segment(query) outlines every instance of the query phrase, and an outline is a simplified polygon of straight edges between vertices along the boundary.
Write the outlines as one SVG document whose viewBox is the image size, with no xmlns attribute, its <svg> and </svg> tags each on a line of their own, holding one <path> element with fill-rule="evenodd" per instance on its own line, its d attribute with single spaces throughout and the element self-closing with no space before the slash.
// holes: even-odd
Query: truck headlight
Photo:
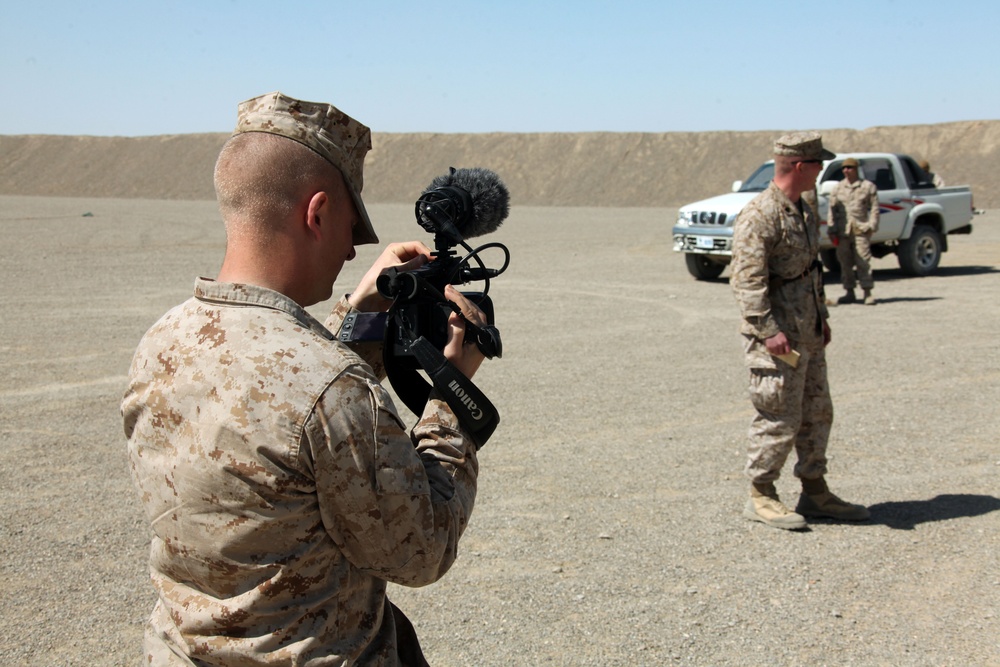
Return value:
<svg viewBox="0 0 1000 667">
<path fill-rule="evenodd" d="M 679 211 L 677 221 L 677 226 L 685 227 L 689 226 L 692 222 L 693 218 L 693 213 L 684 211 Z"/>
</svg>

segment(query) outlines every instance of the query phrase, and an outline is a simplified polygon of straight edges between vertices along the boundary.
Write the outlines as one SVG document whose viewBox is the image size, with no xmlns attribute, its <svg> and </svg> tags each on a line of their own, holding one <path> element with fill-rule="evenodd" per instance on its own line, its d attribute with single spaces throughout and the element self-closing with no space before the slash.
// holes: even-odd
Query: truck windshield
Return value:
<svg viewBox="0 0 1000 667">
<path fill-rule="evenodd" d="M 739 192 L 762 192 L 767 188 L 774 176 L 774 162 L 769 162 L 760 166 L 740 187 Z"/>
</svg>

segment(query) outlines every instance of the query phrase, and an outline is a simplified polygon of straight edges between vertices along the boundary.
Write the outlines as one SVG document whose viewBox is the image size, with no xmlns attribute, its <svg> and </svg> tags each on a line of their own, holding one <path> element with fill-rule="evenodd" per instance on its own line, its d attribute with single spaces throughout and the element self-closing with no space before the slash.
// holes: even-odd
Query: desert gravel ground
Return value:
<svg viewBox="0 0 1000 667">
<path fill-rule="evenodd" d="M 492 287 L 505 356 L 485 364 L 476 380 L 502 411 L 501 427 L 481 453 L 481 491 L 457 564 L 440 583 L 416 591 L 392 586 L 391 596 L 412 617 L 433 665 L 1000 665 L 1000 213 L 976 216 L 973 235 L 954 237 L 936 276 L 903 277 L 892 257 L 875 261 L 877 307 L 843 306 L 832 310 L 833 341 L 828 354 L 836 416 L 830 447 L 830 484 L 843 497 L 870 505 L 873 520 L 859 525 L 816 522 L 805 532 L 789 533 L 746 521 L 740 513 L 748 488 L 742 473 L 745 433 L 751 414 L 736 327 L 738 314 L 727 281 L 694 282 L 670 244 L 674 209 L 522 208 L 515 206 L 507 223 L 485 241 L 504 241 L 514 255 L 510 269 Z M 148 533 L 129 479 L 118 406 L 131 354 L 139 337 L 165 310 L 188 297 L 195 275 L 215 275 L 225 239 L 213 203 L 0 196 L 0 564 L 0 665 L 138 665 L 143 624 L 154 601 L 146 572 Z M 378 205 L 371 208 L 383 240 L 430 239 L 413 221 L 410 205 Z M 341 276 L 340 287 L 348 292 L 378 250 L 367 246 Z M 793 504 L 798 490 L 788 464 L 778 490 Z"/>
</svg>

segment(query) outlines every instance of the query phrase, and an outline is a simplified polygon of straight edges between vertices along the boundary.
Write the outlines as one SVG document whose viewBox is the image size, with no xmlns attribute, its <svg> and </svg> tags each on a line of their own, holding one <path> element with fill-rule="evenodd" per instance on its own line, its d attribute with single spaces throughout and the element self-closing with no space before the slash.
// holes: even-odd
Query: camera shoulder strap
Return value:
<svg viewBox="0 0 1000 667">
<path fill-rule="evenodd" d="M 474 383 L 445 358 L 443 354 L 421 335 L 410 345 L 409 350 L 457 417 L 461 425 L 469 434 L 478 450 L 487 442 L 499 423 L 499 415 L 495 407 Z M 422 411 L 430 392 L 430 385 L 413 369 L 404 369 L 386 357 L 386 371 L 392 385 L 403 402 L 418 416 Z"/>
</svg>

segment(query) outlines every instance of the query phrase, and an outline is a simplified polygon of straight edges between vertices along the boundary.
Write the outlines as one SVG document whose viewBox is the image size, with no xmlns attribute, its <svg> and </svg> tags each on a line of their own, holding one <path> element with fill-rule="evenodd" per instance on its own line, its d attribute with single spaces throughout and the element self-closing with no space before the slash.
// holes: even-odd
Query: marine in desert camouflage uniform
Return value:
<svg viewBox="0 0 1000 667">
<path fill-rule="evenodd" d="M 167 313 L 145 334 L 134 356 L 122 411 L 133 478 L 152 528 L 150 572 L 158 597 L 144 640 L 147 665 L 425 665 L 412 625 L 386 597 L 387 581 L 415 587 L 437 581 L 453 564 L 475 500 L 478 466 L 475 447 L 449 407 L 434 392 L 409 436 L 378 376 L 380 345 L 353 351 L 334 336 L 348 312 L 382 310 L 387 306 L 375 289 L 375 278 L 387 266 L 414 268 L 426 262 L 430 250 L 416 242 L 389 245 L 349 298 L 341 298 L 323 325 L 302 308 L 330 297 L 340 267 L 355 256 L 354 244 L 378 242 L 360 197 L 363 159 L 370 146 L 369 130 L 330 105 L 302 102 L 274 93 L 240 104 L 238 129 L 220 153 L 215 182 L 227 231 L 226 257 L 217 280 L 197 279 L 193 297 Z M 463 323 L 454 315 L 445 355 L 470 378 L 483 359 L 476 346 L 462 346 Z M 485 324 L 481 313 L 450 286 L 445 292 L 474 323 Z"/>
<path fill-rule="evenodd" d="M 875 184 L 860 177 L 858 173 L 859 162 L 853 158 L 846 158 L 842 164 L 844 176 L 830 195 L 830 238 L 836 243 L 837 253 L 845 295 L 838 299 L 838 303 L 844 304 L 855 303 L 857 299 L 854 292 L 855 287 L 859 282 L 863 292 L 864 305 L 875 305 L 875 300 L 872 294 L 874 282 L 871 266 L 872 257 L 871 246 L 871 237 L 878 229 L 880 204 Z"/>
<path fill-rule="evenodd" d="M 746 473 L 751 481 L 751 496 L 744 511 L 746 517 L 780 528 L 797 529 L 806 527 L 804 515 L 851 519 L 867 518 L 867 509 L 842 501 L 827 490 L 824 476 L 827 471 L 826 447 L 834 414 L 826 374 L 825 346 L 831 338 L 818 258 L 819 228 L 817 213 L 802 201 L 801 194 L 813 188 L 823 161 L 834 156 L 822 147 L 821 137 L 815 133 L 796 133 L 781 137 L 774 144 L 775 176 L 770 186 L 742 210 L 735 224 L 731 282 L 742 316 L 740 330 L 744 340 L 745 359 L 750 375 L 750 399 L 757 412 L 750 426 Z M 774 483 L 793 447 L 798 457 L 794 472 L 802 481 L 803 491 L 795 513 L 779 500 Z M 797 362 L 777 358 L 794 351 L 800 355 Z"/>
</svg>

